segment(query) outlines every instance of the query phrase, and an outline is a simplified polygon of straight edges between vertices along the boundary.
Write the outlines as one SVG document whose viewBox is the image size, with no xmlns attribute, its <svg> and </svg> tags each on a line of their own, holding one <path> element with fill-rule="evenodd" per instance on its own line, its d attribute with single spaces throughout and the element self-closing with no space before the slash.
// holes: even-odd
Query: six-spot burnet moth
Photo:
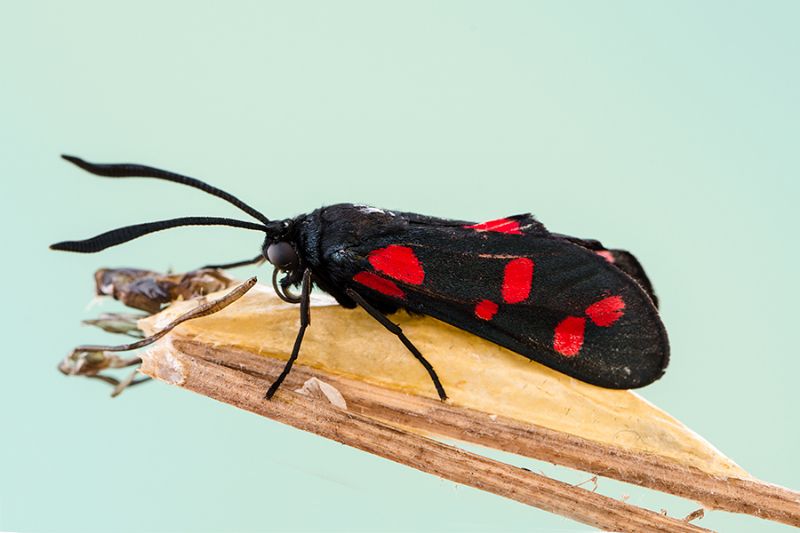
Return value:
<svg viewBox="0 0 800 533">
<path fill-rule="evenodd" d="M 113 178 L 136 177 L 158 178 L 197 188 L 227 201 L 255 218 L 258 222 L 212 217 L 187 217 L 122 227 L 85 240 L 60 242 L 50 248 L 90 254 L 160 230 L 186 225 L 222 225 L 260 231 L 266 235 L 260 254 L 253 259 L 217 266 L 221 268 L 254 264 L 266 259 L 274 266 L 273 285 L 278 295 L 287 302 L 300 304 L 301 323 L 291 355 L 283 371 L 265 394 L 268 399 L 275 393 L 299 354 L 303 335 L 310 322 L 309 299 L 312 284 L 332 295 L 343 308 L 361 307 L 399 339 L 427 370 L 441 399 L 447 397 L 435 370 L 397 325 L 385 316 L 401 309 L 430 316 L 491 341 L 577 379 L 603 387 L 621 389 L 642 387 L 658 379 L 667 367 L 669 350 L 667 335 L 658 314 L 655 293 L 639 262 L 627 251 L 607 249 L 600 242 L 551 233 L 528 213 L 480 223 L 444 219 L 353 204 L 336 204 L 288 219 L 274 221 L 230 194 L 196 179 L 138 164 L 93 164 L 68 155 L 63 158 L 94 174 Z M 289 288 L 301 286 L 299 295 Z"/>
</svg>

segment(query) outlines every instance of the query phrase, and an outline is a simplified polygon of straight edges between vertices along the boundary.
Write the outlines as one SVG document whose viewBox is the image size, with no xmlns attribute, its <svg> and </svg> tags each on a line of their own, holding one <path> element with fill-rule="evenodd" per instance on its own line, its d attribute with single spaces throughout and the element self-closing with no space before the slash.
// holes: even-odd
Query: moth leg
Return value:
<svg viewBox="0 0 800 533">
<path fill-rule="evenodd" d="M 199 270 L 209 269 L 224 270 L 239 267 L 262 263 L 265 259 L 263 254 L 259 254 L 259 255 L 251 259 L 228 263 L 223 264 L 207 265 L 200 268 Z"/>
<path fill-rule="evenodd" d="M 271 399 L 289 373 L 294 363 L 298 356 L 306 328 L 310 325 L 310 303 L 311 281 L 311 270 L 307 269 L 303 274 L 301 295 L 300 296 L 300 328 L 297 335 L 292 352 L 283 370 L 279 376 L 272 384 L 267 391 L 265 395 L 265 399 Z"/>
<path fill-rule="evenodd" d="M 397 336 L 404 345 L 424 367 L 429 374 L 442 401 L 446 400 L 447 396 L 443 387 L 435 371 L 432 366 L 405 335 L 400 327 L 366 301 L 363 297 L 353 290 L 348 287 L 344 292 L 388 330 Z"/>
</svg>

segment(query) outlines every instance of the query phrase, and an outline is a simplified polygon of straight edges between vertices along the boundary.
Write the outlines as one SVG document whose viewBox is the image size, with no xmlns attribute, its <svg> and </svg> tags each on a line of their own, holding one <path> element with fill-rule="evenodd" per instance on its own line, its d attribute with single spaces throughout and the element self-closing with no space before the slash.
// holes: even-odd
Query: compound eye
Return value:
<svg viewBox="0 0 800 533">
<path fill-rule="evenodd" d="M 292 245 L 287 242 L 279 242 L 270 244 L 267 250 L 267 257 L 270 263 L 283 270 L 290 270 L 298 265 L 298 256 Z"/>
</svg>

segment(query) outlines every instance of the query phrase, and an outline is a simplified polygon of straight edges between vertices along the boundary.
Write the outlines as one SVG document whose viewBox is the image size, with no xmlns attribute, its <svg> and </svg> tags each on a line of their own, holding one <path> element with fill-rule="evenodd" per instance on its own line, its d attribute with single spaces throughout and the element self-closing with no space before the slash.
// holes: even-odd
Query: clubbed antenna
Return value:
<svg viewBox="0 0 800 533">
<path fill-rule="evenodd" d="M 260 231 L 269 233 L 270 229 L 268 226 L 251 222 L 217 217 L 184 217 L 134 225 L 115 229 L 85 240 L 75 241 L 64 241 L 51 245 L 49 249 L 82 253 L 95 253 L 116 245 L 124 243 L 150 233 L 181 226 L 199 225 L 203 226 L 212 225 L 221 225 Z"/>
<path fill-rule="evenodd" d="M 77 157 L 63 154 L 62 158 L 95 175 L 114 178 L 137 177 L 146 177 L 166 180 L 185 185 L 195 188 L 222 199 L 232 204 L 265 224 L 271 222 L 266 216 L 229 193 L 217 188 L 197 179 L 167 171 L 143 165 L 126 163 L 118 164 L 101 164 L 91 163 Z"/>
</svg>

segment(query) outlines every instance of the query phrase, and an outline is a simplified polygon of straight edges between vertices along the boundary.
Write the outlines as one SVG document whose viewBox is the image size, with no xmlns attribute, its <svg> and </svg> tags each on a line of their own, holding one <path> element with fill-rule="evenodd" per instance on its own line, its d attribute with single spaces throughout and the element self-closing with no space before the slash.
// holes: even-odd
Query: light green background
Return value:
<svg viewBox="0 0 800 533">
<path fill-rule="evenodd" d="M 181 229 L 147 238 L 93 257 L 48 252 L 49 242 L 90 236 L 119 225 L 185 215 L 241 215 L 223 202 L 172 184 L 140 180 L 113 182 L 84 174 L 57 159 L 62 151 L 95 160 L 144 162 L 203 178 L 246 199 L 272 217 L 285 217 L 343 200 L 475 220 L 532 210 L 551 230 L 589 237 L 636 251 L 657 287 L 674 354 L 666 376 L 641 394 L 692 427 L 758 477 L 800 489 L 798 406 L 798 174 L 799 10 L 797 2 L 219 2 L 5 2 L 0 7 L 0 178 L 2 182 L 2 435 L 0 439 L 0 529 L 27 531 L 585 531 L 580 524 L 429 476 L 161 384 L 151 384 L 112 400 L 102 384 L 60 376 L 54 365 L 74 344 L 109 339 L 78 324 L 99 310 L 86 311 L 95 267 L 116 266 L 188 269 L 209 262 L 247 258 L 258 252 L 258 236 L 233 229 Z M 697 505 L 609 481 L 600 481 L 604 493 L 681 515 Z M 778 531 L 782 526 L 722 513 L 711 513 L 699 524 L 728 531 Z M 577 482 L 587 477 L 515 457 L 504 459 Z"/>
</svg>

